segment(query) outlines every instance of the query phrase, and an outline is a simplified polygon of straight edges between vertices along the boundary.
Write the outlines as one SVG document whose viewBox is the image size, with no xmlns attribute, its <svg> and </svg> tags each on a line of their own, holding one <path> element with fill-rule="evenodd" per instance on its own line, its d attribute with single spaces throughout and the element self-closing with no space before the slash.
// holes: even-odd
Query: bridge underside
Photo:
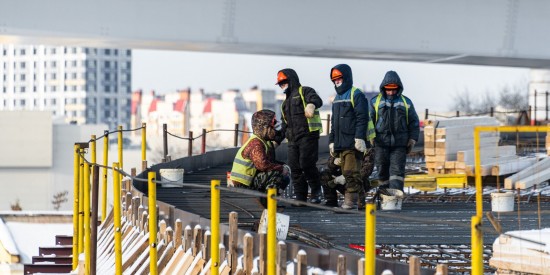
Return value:
<svg viewBox="0 0 550 275">
<path fill-rule="evenodd" d="M 64 45 L 145 49 L 156 49 L 236 53 L 389 60 L 451 64 L 463 64 L 542 68 L 550 68 L 550 52 L 546 49 L 550 41 L 550 17 L 546 16 L 546 11 L 550 10 L 550 1 L 489 0 L 481 2 L 473 0 L 446 2 L 434 0 L 415 2 L 399 0 L 385 1 L 346 1 L 341 3 L 325 0 L 311 2 L 286 0 L 271 2 L 238 1 L 232 0 L 214 2 L 169 0 L 160 2 L 142 1 L 72 1 L 68 0 L 50 1 L 30 0 L 26 1 L 0 0 L 0 43 Z"/>
</svg>

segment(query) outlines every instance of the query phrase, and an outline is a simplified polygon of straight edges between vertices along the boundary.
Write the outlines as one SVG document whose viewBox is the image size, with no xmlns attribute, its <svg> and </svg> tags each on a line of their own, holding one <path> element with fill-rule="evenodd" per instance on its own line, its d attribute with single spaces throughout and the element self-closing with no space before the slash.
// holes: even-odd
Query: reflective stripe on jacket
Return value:
<svg viewBox="0 0 550 275">
<path fill-rule="evenodd" d="M 318 133 L 322 133 L 322 124 L 319 112 L 319 109 L 315 109 L 314 116 L 311 118 L 306 118 L 308 124 L 309 132 L 318 131 L 320 132 Z M 304 98 L 303 92 L 302 90 L 302 86 L 300 86 L 298 90 L 303 104 L 304 110 L 306 109 L 307 104 Z M 283 118 L 286 124 L 287 123 L 288 124 L 283 108 L 283 104 L 281 104 L 281 113 Z"/>
<path fill-rule="evenodd" d="M 266 143 L 264 140 L 253 134 L 250 139 L 239 149 L 236 155 L 233 163 L 231 172 L 230 179 L 236 181 L 245 185 L 250 186 L 254 177 L 256 174 L 257 170 L 254 164 L 251 159 L 247 159 L 243 158 L 242 153 L 244 149 L 249 143 L 251 141 L 256 138 L 260 140 L 264 144 L 267 154 L 269 151 L 270 143 Z"/>
</svg>

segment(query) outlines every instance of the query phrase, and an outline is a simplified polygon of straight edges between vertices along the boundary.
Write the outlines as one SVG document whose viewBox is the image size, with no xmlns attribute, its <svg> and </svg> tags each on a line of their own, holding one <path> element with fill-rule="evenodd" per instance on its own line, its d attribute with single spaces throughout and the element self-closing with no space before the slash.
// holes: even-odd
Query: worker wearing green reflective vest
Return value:
<svg viewBox="0 0 550 275">
<path fill-rule="evenodd" d="M 290 168 L 286 165 L 275 160 L 275 148 L 272 144 L 276 134 L 275 126 L 276 122 L 276 114 L 270 110 L 262 110 L 254 113 L 252 117 L 252 123 L 253 134 L 238 151 L 234 160 L 230 176 L 231 182 L 237 187 L 252 189 L 261 192 L 266 192 L 268 186 L 272 185 L 280 190 L 284 190 L 290 182 L 289 173 Z M 263 206 L 266 207 L 266 199 L 259 199 Z"/>
<path fill-rule="evenodd" d="M 362 164 L 363 155 L 370 146 L 369 140 L 373 138 L 374 132 L 369 130 L 373 130 L 369 125 L 369 105 L 365 95 L 362 91 L 353 86 L 353 80 L 352 71 L 349 65 L 345 64 L 340 64 L 333 67 L 330 72 L 330 78 L 333 83 L 337 94 L 332 104 L 331 130 L 329 136 L 329 148 L 331 155 L 335 156 L 342 170 L 342 173 L 345 179 L 345 190 L 344 201 L 340 208 L 347 209 L 360 208 L 364 203 L 364 189 L 363 182 L 360 172 Z"/>
<path fill-rule="evenodd" d="M 388 188 L 397 189 L 403 191 L 404 183 L 406 159 L 406 155 L 410 153 L 419 137 L 419 119 L 412 102 L 409 98 L 403 95 L 404 87 L 398 74 L 394 71 L 388 71 L 380 85 L 380 93 L 371 99 L 373 107 L 370 113 L 375 125 L 376 134 L 375 141 L 375 161 L 379 171 L 378 177 L 381 189 Z"/>
<path fill-rule="evenodd" d="M 292 69 L 283 69 L 278 72 L 276 84 L 280 86 L 286 96 L 281 106 L 281 115 L 282 121 L 279 142 L 286 138 L 288 141 L 288 164 L 291 170 L 291 176 L 294 189 L 294 199 L 301 201 L 306 201 L 308 194 L 308 184 L 311 191 L 310 203 L 320 203 L 322 198 L 322 192 L 320 183 L 319 172 L 317 168 L 319 136 L 322 131 L 322 125 L 318 109 L 322 106 L 323 102 L 316 92 L 313 88 L 301 85 L 297 73 Z"/>
</svg>

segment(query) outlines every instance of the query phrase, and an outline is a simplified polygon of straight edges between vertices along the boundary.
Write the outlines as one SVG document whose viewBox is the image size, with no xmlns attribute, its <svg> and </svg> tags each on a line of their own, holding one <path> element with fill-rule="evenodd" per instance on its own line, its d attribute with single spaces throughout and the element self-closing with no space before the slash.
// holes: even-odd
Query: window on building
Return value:
<svg viewBox="0 0 550 275">
<path fill-rule="evenodd" d="M 51 48 L 50 53 L 52 54 L 56 54 L 56 48 Z"/>
<path fill-rule="evenodd" d="M 111 91 L 110 86 L 106 85 L 104 86 L 104 90 L 107 94 L 108 93 Z"/>
<path fill-rule="evenodd" d="M 104 68 L 107 68 L 105 69 L 110 68 L 110 61 L 104 61 L 104 65 L 103 63 Z"/>
<path fill-rule="evenodd" d="M 26 67 L 26 62 L 20 62 L 20 67 L 21 69 L 25 69 Z"/>
<path fill-rule="evenodd" d="M 57 62 L 55 61 L 51 61 L 51 66 L 52 68 L 56 68 L 57 66 Z"/>
<path fill-rule="evenodd" d="M 111 52 L 110 49 L 104 49 L 104 54 L 106 55 L 110 55 Z"/>
<path fill-rule="evenodd" d="M 106 106 L 110 106 L 110 100 L 111 99 L 107 98 L 105 99 L 104 100 L 104 105 Z"/>
<path fill-rule="evenodd" d="M 33 92 L 37 92 L 37 86 L 34 85 L 33 88 Z"/>
<path fill-rule="evenodd" d="M 26 92 L 26 88 L 27 87 L 24 86 L 20 87 L 20 91 L 21 93 L 25 93 Z"/>
<path fill-rule="evenodd" d="M 20 51 L 20 55 L 25 55 L 26 54 L 26 50 L 25 49 L 21 49 Z"/>
<path fill-rule="evenodd" d="M 21 74 L 20 76 L 20 80 L 23 81 L 27 80 L 26 79 L 26 75 L 25 74 Z"/>
<path fill-rule="evenodd" d="M 23 107 L 26 105 L 26 100 L 24 99 L 20 99 L 20 106 Z"/>
</svg>

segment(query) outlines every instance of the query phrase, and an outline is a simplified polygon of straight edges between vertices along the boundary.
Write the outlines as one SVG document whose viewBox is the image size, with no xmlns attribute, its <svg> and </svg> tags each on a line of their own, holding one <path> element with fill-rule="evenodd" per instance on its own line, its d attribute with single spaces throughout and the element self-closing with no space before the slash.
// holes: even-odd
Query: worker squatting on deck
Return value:
<svg viewBox="0 0 550 275">
<path fill-rule="evenodd" d="M 275 126 L 276 122 L 276 116 L 274 112 L 270 110 L 261 110 L 254 113 L 252 117 L 252 124 L 253 134 L 249 140 L 239 149 L 235 157 L 232 168 L 230 178 L 234 186 L 256 190 L 262 192 L 266 192 L 268 186 L 274 186 L 281 190 L 285 190 L 290 181 L 289 173 L 290 169 L 288 166 L 275 160 L 275 150 L 274 141 L 276 134 Z M 263 206 L 266 207 L 266 199 L 259 199 Z"/>
</svg>

